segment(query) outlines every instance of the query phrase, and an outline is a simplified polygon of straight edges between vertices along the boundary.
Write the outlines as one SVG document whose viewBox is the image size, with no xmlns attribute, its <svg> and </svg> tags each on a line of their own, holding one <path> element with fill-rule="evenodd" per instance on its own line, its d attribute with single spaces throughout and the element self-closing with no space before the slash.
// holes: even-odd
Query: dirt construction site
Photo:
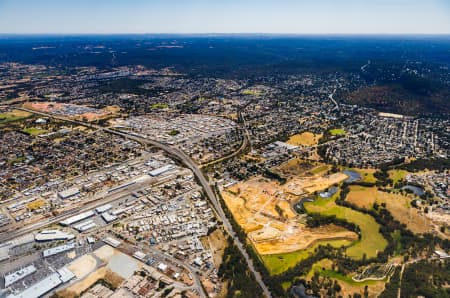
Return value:
<svg viewBox="0 0 450 298">
<path fill-rule="evenodd" d="M 342 173 L 335 173 L 330 175 L 307 177 L 295 177 L 290 180 L 282 187 L 284 191 L 292 194 L 297 196 L 323 190 L 333 185 L 341 182 L 348 178 L 348 176 Z"/>
<path fill-rule="evenodd" d="M 224 200 L 237 222 L 247 234 L 259 254 L 273 254 L 286 253 L 308 248 L 319 241 L 336 240 L 341 239 L 356 240 L 358 235 L 343 228 L 333 225 L 328 225 L 313 229 L 305 226 L 303 217 L 299 215 L 291 208 L 292 204 L 298 200 L 300 194 L 305 194 L 324 189 L 347 178 L 345 174 L 335 174 L 328 176 L 315 176 L 303 178 L 293 178 L 283 185 L 275 181 L 258 176 L 247 181 L 236 184 L 224 190 L 222 194 Z"/>
</svg>

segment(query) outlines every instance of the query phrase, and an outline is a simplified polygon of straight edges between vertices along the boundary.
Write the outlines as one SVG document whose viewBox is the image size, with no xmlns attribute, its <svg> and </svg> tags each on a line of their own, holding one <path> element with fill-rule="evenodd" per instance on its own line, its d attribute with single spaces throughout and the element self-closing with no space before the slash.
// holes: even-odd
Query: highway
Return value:
<svg viewBox="0 0 450 298">
<path fill-rule="evenodd" d="M 193 172 L 198 181 L 201 185 L 207 197 L 213 206 L 217 215 L 219 216 L 223 223 L 225 229 L 243 256 L 247 263 L 249 269 L 253 274 L 257 282 L 263 291 L 266 298 L 271 298 L 272 296 L 269 290 L 262 280 L 262 276 L 256 269 L 244 246 L 239 239 L 234 231 L 219 202 L 214 191 L 198 166 L 190 157 L 177 147 L 167 145 L 154 140 L 139 137 L 126 133 L 112 129 L 103 127 L 96 125 L 75 120 L 64 117 L 23 108 L 17 108 L 25 111 L 47 117 L 66 121 L 104 131 L 127 139 L 132 140 L 144 145 L 159 148 L 181 162 Z M 56 220 L 60 221 L 61 219 Z"/>
<path fill-rule="evenodd" d="M 335 105 L 335 109 L 338 110 L 339 110 L 339 106 L 335 99 L 333 97 L 337 90 L 336 88 L 335 88 L 332 93 L 328 96 L 329 98 L 333 103 Z"/>
<path fill-rule="evenodd" d="M 212 204 L 216 212 L 222 221 L 225 229 L 232 238 L 235 244 L 241 252 L 247 263 L 249 269 L 254 275 L 256 280 L 262 289 L 266 297 L 268 298 L 272 297 L 267 287 L 264 283 L 260 274 L 255 268 L 253 262 L 249 256 L 244 246 L 239 240 L 223 210 L 211 186 L 195 162 L 191 158 L 178 148 L 166 145 L 153 140 L 145 139 L 129 135 L 125 133 L 106 128 L 104 130 L 106 131 L 140 143 L 156 147 L 163 150 L 180 161 L 193 172 L 204 190 L 206 195 Z"/>
</svg>

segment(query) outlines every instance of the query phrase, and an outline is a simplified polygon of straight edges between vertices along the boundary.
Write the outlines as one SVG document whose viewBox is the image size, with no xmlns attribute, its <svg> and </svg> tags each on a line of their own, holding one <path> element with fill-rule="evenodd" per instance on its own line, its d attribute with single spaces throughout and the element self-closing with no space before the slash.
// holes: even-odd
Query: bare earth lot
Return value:
<svg viewBox="0 0 450 298">
<path fill-rule="evenodd" d="M 289 144 L 297 146 L 301 145 L 308 146 L 312 146 L 317 145 L 319 140 L 322 136 L 321 134 L 315 134 L 311 132 L 305 132 L 291 136 L 287 142 Z"/>
<path fill-rule="evenodd" d="M 346 239 L 353 240 L 357 239 L 356 234 L 335 225 L 329 225 L 314 229 L 307 228 L 302 222 L 301 218 L 291 209 L 291 205 L 298 197 L 287 192 L 287 189 L 300 191 L 301 185 L 310 189 L 322 189 L 333 184 L 337 177 L 333 177 L 329 180 L 320 177 L 320 182 L 314 177 L 309 181 L 298 181 L 294 184 L 289 184 L 281 186 L 276 182 L 260 177 L 255 177 L 245 182 L 239 183 L 222 192 L 225 202 L 236 220 L 247 233 L 250 240 L 260 254 L 273 254 L 286 253 L 308 248 L 317 241 L 326 240 Z"/>
</svg>

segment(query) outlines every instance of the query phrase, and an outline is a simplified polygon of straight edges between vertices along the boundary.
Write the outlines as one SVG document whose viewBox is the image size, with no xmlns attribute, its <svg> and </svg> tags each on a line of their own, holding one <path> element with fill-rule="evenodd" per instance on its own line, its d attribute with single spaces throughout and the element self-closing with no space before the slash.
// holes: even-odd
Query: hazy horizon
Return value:
<svg viewBox="0 0 450 298">
<path fill-rule="evenodd" d="M 324 0 L 313 1 L 291 0 L 272 1 L 268 0 L 226 1 L 184 0 L 157 0 L 149 1 L 99 0 L 94 2 L 86 0 L 68 1 L 44 0 L 40 1 L 22 0 L 0 0 L 0 34 L 98 35 L 113 34 L 265 34 L 298 35 L 450 35 L 450 2 L 443 0 L 431 0 L 427 1 L 413 0 L 344 0 L 340 1 Z"/>
</svg>

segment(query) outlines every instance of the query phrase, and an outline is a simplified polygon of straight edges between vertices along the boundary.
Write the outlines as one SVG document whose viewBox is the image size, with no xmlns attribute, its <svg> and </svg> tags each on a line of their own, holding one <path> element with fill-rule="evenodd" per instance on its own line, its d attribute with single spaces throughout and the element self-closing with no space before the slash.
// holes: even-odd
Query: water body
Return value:
<svg viewBox="0 0 450 298">
<path fill-rule="evenodd" d="M 347 183 L 351 183 L 362 180 L 362 178 L 361 174 L 355 171 L 351 170 L 344 170 L 343 173 L 349 177 L 344 181 Z"/>
<path fill-rule="evenodd" d="M 329 198 L 333 196 L 338 190 L 338 188 L 333 186 L 334 187 L 331 187 L 326 191 L 319 193 L 319 196 L 322 198 Z"/>
<path fill-rule="evenodd" d="M 304 208 L 304 203 L 307 202 L 312 202 L 315 200 L 311 198 L 302 198 L 301 200 L 294 204 L 294 208 L 295 210 L 298 214 L 302 214 L 306 213 L 305 209 Z"/>
<path fill-rule="evenodd" d="M 422 196 L 425 192 L 424 189 L 418 186 L 412 185 L 407 185 L 400 188 L 403 190 L 408 190 L 412 192 L 416 195 L 418 196 Z"/>
<path fill-rule="evenodd" d="M 298 284 L 300 285 L 293 286 L 290 291 L 290 292 L 293 297 L 300 298 L 317 298 L 317 297 L 309 295 L 306 294 L 306 289 L 304 285 L 302 284 Z"/>
</svg>

